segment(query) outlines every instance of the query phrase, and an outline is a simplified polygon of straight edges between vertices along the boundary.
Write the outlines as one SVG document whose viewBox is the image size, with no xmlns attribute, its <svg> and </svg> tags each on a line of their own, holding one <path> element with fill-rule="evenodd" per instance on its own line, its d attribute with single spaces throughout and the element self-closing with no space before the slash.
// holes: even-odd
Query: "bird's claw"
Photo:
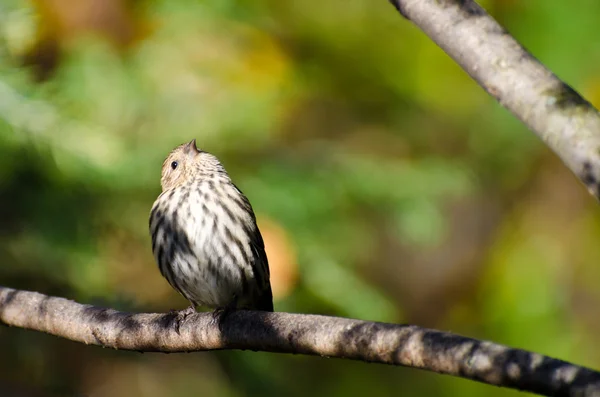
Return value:
<svg viewBox="0 0 600 397">
<path fill-rule="evenodd" d="M 218 325 L 228 310 L 227 308 L 216 308 L 211 314 L 211 322 L 210 320 L 211 325 Z"/>
<path fill-rule="evenodd" d="M 195 307 L 192 305 L 185 309 L 179 310 L 173 310 L 170 312 L 174 315 L 175 329 L 178 335 L 180 332 L 181 327 L 184 323 L 188 317 L 196 312 Z"/>
</svg>

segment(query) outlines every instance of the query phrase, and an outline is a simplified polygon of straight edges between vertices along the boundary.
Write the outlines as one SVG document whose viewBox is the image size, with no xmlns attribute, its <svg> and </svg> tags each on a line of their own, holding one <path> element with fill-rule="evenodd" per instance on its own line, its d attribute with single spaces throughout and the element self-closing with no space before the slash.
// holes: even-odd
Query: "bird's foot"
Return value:
<svg viewBox="0 0 600 397">
<path fill-rule="evenodd" d="M 175 327 L 177 334 L 180 334 L 180 329 L 181 327 L 185 322 L 188 317 L 196 312 L 195 306 L 193 304 L 188 307 L 184 309 L 180 310 L 172 310 L 171 312 L 174 316 L 173 320 L 175 324 Z"/>
<path fill-rule="evenodd" d="M 211 322 L 210 320 L 211 325 L 218 325 L 222 319 L 226 316 L 229 310 L 226 306 L 225 308 L 216 308 L 211 314 Z"/>
<path fill-rule="evenodd" d="M 234 298 L 227 306 L 223 307 L 216 308 L 212 313 L 212 318 L 211 323 L 217 325 L 228 315 L 232 312 L 236 310 L 237 306 L 237 299 L 234 295 Z"/>
</svg>

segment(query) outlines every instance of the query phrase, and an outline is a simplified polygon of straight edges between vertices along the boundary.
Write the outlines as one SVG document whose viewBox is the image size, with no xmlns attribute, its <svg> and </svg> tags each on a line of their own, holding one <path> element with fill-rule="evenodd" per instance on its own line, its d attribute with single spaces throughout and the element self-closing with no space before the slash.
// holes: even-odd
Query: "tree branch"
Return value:
<svg viewBox="0 0 600 397">
<path fill-rule="evenodd" d="M 414 23 L 451 57 L 476 81 L 491 95 L 522 121 L 551 148 L 587 187 L 590 193 L 600 199 L 600 118 L 596 109 L 569 86 L 560 80 L 529 53 L 501 26 L 476 3 L 472 0 L 389 0 L 401 14 Z"/>
<path fill-rule="evenodd" d="M 189 316 L 177 330 L 174 314 L 128 313 L 81 304 L 63 298 L 47 296 L 39 293 L 0 287 L 0 323 L 47 333 L 74 341 L 117 349 L 145 352 L 180 352 L 235 349 L 323 356 L 412 367 L 470 379 L 490 384 L 554 396 L 600 396 L 600 373 L 592 370 L 538 354 L 439 331 L 408 325 L 397 325 L 315 315 L 242 311 L 235 311 L 218 319 L 211 313 L 200 313 Z"/>
</svg>

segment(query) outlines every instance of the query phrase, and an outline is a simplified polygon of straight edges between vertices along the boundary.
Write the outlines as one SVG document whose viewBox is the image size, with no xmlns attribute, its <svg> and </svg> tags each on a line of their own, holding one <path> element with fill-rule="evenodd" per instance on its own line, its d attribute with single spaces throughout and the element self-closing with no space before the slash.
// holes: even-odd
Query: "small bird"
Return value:
<svg viewBox="0 0 600 397">
<path fill-rule="evenodd" d="M 242 309 L 273 311 L 272 295 L 268 262 L 263 242 L 251 204 L 242 192 L 234 185 L 224 167 L 214 155 L 198 149 L 195 139 L 172 150 L 163 163 L 161 180 L 162 192 L 154 202 L 150 215 L 150 230 L 153 253 L 161 273 L 173 287 L 190 302 L 191 306 L 180 312 L 184 317 L 195 312 L 198 305 L 219 310 Z"/>
</svg>

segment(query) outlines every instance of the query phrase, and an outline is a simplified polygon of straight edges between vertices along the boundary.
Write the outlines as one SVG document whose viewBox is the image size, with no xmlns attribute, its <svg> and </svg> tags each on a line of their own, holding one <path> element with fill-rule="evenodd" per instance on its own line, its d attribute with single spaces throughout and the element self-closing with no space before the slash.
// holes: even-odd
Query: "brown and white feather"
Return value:
<svg viewBox="0 0 600 397">
<path fill-rule="evenodd" d="M 273 311 L 268 263 L 261 234 L 256 224 L 254 212 L 247 198 L 233 183 L 224 168 L 215 156 L 197 149 L 194 141 L 176 148 L 171 152 L 163 164 L 161 183 L 163 190 L 153 205 L 150 216 L 150 229 L 153 253 L 162 274 L 170 284 L 195 306 L 199 305 L 214 308 L 243 308 Z"/>
</svg>

